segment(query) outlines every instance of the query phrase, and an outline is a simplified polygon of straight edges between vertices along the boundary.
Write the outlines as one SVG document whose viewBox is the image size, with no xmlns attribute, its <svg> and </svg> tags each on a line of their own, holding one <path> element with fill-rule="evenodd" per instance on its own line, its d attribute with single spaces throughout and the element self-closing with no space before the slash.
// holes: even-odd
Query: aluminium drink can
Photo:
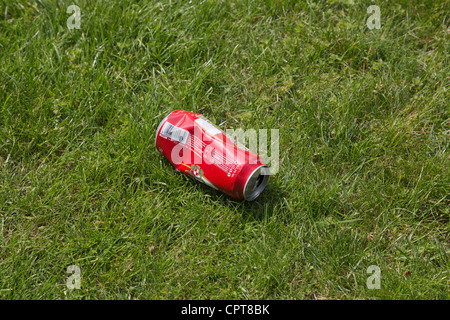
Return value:
<svg viewBox="0 0 450 320">
<path fill-rule="evenodd" d="M 200 114 L 181 110 L 177 110 L 172 112 L 163 119 L 157 128 L 155 141 L 156 147 L 169 161 L 177 170 L 199 181 L 236 199 L 251 201 L 258 197 L 267 185 L 269 176 L 269 169 L 258 155 L 230 137 Z"/>
</svg>

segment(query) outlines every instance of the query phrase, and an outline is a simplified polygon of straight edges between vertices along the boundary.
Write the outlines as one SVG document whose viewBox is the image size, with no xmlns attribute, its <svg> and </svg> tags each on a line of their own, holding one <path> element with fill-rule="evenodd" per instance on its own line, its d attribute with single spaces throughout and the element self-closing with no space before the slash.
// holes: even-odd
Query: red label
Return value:
<svg viewBox="0 0 450 320">
<path fill-rule="evenodd" d="M 233 140 L 208 120 L 199 114 L 178 110 L 171 113 L 160 125 L 157 131 L 156 144 L 157 149 L 165 156 L 176 169 L 198 180 L 235 198 L 242 199 L 245 177 L 238 177 L 244 167 L 248 165 L 258 167 L 261 163 L 259 157 L 244 147 L 239 148 Z"/>
</svg>

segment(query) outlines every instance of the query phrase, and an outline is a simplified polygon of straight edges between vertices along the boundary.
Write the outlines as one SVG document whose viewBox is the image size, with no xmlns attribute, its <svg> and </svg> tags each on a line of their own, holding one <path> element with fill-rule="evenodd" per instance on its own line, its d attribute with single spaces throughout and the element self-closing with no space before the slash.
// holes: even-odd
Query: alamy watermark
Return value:
<svg viewBox="0 0 450 320">
<path fill-rule="evenodd" d="M 366 26 L 371 30 L 376 29 L 381 29 L 381 11 L 379 5 L 370 5 L 367 9 L 367 13 L 370 15 L 366 22 Z M 81 11 L 79 6 L 73 4 L 67 7 L 66 13 L 71 14 L 71 15 L 67 20 L 66 24 L 69 30 L 76 29 L 81 29 Z"/>
<path fill-rule="evenodd" d="M 254 129 L 242 130 L 244 129 L 228 129 L 224 132 L 218 129 L 211 133 L 223 133 L 223 135 L 217 135 L 205 134 L 203 130 L 198 126 L 194 126 L 194 135 L 187 133 L 175 134 L 182 140 L 172 149 L 171 158 L 174 164 L 189 163 L 197 165 L 204 163 L 209 164 L 221 165 L 246 164 L 255 164 L 260 160 L 270 167 L 262 174 L 269 175 L 273 175 L 277 173 L 279 169 L 279 129 L 270 129 L 270 145 L 269 138 L 268 129 L 260 129 L 257 131 Z M 173 136 L 173 131 L 165 133 L 167 135 Z M 165 128 L 163 127 L 160 134 L 164 134 Z M 247 140 L 249 148 L 245 146 Z M 270 157 L 268 154 L 270 148 Z M 171 130 L 176 130 L 177 128 Z"/>
<path fill-rule="evenodd" d="M 367 268 L 367 273 L 372 275 L 367 278 L 366 283 L 367 288 L 371 290 L 374 289 L 380 289 L 381 287 L 381 268 L 375 265 L 372 265 Z"/>
<path fill-rule="evenodd" d="M 70 5 L 67 9 L 67 11 L 65 11 L 69 14 L 73 14 L 67 19 L 67 27 L 70 29 L 68 30 L 76 29 L 80 29 L 81 13 L 81 12 L 80 8 L 76 5 Z"/>
<path fill-rule="evenodd" d="M 75 289 L 80 289 L 81 287 L 81 269 L 76 265 L 70 265 L 67 269 L 66 273 L 71 274 L 67 279 L 66 284 L 68 289 L 72 290 Z"/>
<path fill-rule="evenodd" d="M 367 8 L 367 13 L 372 15 L 367 19 L 366 25 L 370 30 L 375 29 L 380 29 L 381 27 L 381 16 L 380 7 L 376 5 L 372 5 Z"/>
</svg>

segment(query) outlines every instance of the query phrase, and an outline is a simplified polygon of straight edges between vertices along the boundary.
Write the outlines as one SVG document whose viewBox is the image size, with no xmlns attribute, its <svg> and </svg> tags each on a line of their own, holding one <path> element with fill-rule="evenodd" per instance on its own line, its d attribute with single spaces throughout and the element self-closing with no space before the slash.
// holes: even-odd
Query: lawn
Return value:
<svg viewBox="0 0 450 320">
<path fill-rule="evenodd" d="M 313 1 L 220 1 L 214 0 L 113 1 L 89 0 L 49 1 L 0 1 L 0 299 L 398 299 L 450 299 L 450 159 L 448 153 L 450 138 L 449 76 L 450 4 L 448 0 L 381 1 L 327 0 Z M 279 130 L 279 169 L 261 195 L 252 202 L 238 201 L 176 172 L 154 146 L 155 131 L 163 117 L 176 108 L 200 113 L 222 128 Z M 369 23 L 376 13 L 366 11 L 371 4 L 379 7 L 380 29 Z M 79 7 L 80 17 L 67 8 L 72 5 Z"/>
</svg>

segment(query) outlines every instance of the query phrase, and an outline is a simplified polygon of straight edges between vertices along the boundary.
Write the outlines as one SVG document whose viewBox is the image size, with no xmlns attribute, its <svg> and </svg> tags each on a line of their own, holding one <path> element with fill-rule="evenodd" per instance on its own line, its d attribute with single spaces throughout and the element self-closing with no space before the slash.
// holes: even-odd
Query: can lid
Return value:
<svg viewBox="0 0 450 320">
<path fill-rule="evenodd" d="M 249 201 L 256 199 L 266 186 L 268 182 L 269 176 L 269 168 L 265 165 L 261 165 L 252 172 L 246 182 L 243 190 L 244 198 Z"/>
</svg>

